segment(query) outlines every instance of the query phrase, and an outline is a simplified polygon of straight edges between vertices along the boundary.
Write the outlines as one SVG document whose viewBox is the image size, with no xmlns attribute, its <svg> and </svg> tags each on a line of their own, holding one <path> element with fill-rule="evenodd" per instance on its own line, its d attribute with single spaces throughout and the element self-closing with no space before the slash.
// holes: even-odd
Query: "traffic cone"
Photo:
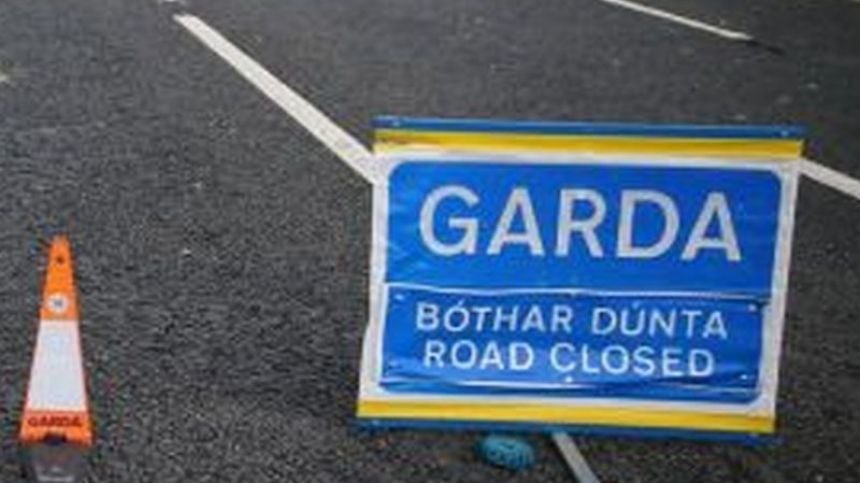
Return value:
<svg viewBox="0 0 860 483">
<path fill-rule="evenodd" d="M 51 243 L 40 312 L 40 318 L 25 406 L 23 411 L 19 439 L 24 457 L 24 465 L 31 479 L 37 483 L 73 483 L 79 480 L 85 460 L 93 441 L 92 423 L 89 410 L 80 340 L 79 311 L 70 243 L 66 236 L 57 236 Z"/>
</svg>

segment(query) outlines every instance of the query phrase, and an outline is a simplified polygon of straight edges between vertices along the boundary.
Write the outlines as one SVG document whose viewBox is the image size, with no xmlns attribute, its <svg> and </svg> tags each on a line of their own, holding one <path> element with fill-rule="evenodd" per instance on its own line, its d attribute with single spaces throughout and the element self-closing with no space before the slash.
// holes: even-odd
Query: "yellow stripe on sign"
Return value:
<svg viewBox="0 0 860 483">
<path fill-rule="evenodd" d="M 380 129 L 376 131 L 375 151 L 388 152 L 405 149 L 438 148 L 493 152 L 537 151 L 554 152 L 584 152 L 596 154 L 670 155 L 712 157 L 744 157 L 778 159 L 796 159 L 802 155 L 803 141 L 794 139 L 716 138 L 676 138 L 656 137 L 520 134 L 513 133 L 495 134 L 468 132 L 420 131 Z"/>
<path fill-rule="evenodd" d="M 647 429 L 670 429 L 759 433 L 774 433 L 776 420 L 770 416 L 682 411 L 655 410 L 609 407 L 573 407 L 567 406 L 483 403 L 460 403 L 440 402 L 360 400 L 358 406 L 358 417 L 369 419 L 431 419 L 451 422 L 464 421 L 519 423 L 539 423 L 566 425 L 592 425 Z"/>
</svg>

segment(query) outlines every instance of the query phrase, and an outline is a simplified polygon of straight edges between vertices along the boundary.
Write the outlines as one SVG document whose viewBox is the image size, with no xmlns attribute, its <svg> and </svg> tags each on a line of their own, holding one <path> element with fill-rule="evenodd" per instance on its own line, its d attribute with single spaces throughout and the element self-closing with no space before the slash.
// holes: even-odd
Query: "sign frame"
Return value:
<svg viewBox="0 0 860 483">
<path fill-rule="evenodd" d="M 778 378 L 798 184 L 798 167 L 802 130 L 792 127 L 743 127 L 616 125 L 556 123 L 499 123 L 475 121 L 417 120 L 387 118 L 377 121 L 377 161 L 381 177 L 373 189 L 373 226 L 370 283 L 370 320 L 366 330 L 362 356 L 358 410 L 359 423 L 377 427 L 506 428 L 544 431 L 575 430 L 594 433 L 672 435 L 726 439 L 745 439 L 753 435 L 766 435 L 775 431 Z M 379 385 L 382 367 L 382 338 L 385 326 L 389 177 L 399 165 L 415 161 L 446 162 L 585 165 L 709 168 L 740 170 L 764 170 L 775 174 L 780 180 L 779 220 L 770 300 L 762 324 L 762 349 L 759 378 L 760 396 L 748 403 L 739 403 L 587 397 L 574 398 L 503 394 L 490 397 L 443 394 L 413 394 L 386 390 Z M 643 135 L 645 145 L 657 138 L 662 144 L 658 151 L 637 152 L 637 144 L 625 139 L 619 142 L 619 129 L 625 137 Z M 463 134 L 483 133 L 499 142 L 464 143 Z M 595 145 L 593 138 L 587 151 L 576 145 L 581 137 L 607 136 Z M 744 139 L 742 148 L 730 142 L 724 156 L 719 158 L 719 141 Z M 541 149 L 540 135 L 552 136 L 549 149 Z M 558 147 L 559 135 L 571 137 L 571 145 Z M 527 134 L 524 143 L 511 138 Z M 416 131 L 425 137 L 409 138 Z M 428 143 L 427 133 L 437 136 Z M 453 141 L 444 140 L 450 133 Z"/>
</svg>

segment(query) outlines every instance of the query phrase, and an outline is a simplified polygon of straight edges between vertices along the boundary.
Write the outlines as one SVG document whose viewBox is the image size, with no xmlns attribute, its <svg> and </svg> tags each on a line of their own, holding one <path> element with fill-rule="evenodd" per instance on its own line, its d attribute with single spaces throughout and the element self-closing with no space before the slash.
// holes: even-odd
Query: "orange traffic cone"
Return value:
<svg viewBox="0 0 860 483">
<path fill-rule="evenodd" d="M 80 340 L 79 313 L 70 243 L 67 237 L 57 236 L 51 243 L 43 293 L 38 331 L 25 406 L 23 412 L 19 438 L 25 458 L 25 465 L 32 479 L 38 483 L 58 482 L 71 483 L 78 481 L 84 465 L 84 461 L 93 441 L 92 423 L 89 410 Z"/>
</svg>

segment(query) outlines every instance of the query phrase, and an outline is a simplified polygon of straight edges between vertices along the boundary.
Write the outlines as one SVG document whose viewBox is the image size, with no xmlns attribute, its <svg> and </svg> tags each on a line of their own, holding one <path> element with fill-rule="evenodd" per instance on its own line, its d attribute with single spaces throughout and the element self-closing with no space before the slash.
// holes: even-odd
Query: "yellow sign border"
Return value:
<svg viewBox="0 0 860 483">
<path fill-rule="evenodd" d="M 460 421 L 533 424 L 537 422 L 544 424 L 604 426 L 646 429 L 671 429 L 771 434 L 775 431 L 775 418 L 766 415 L 698 412 L 601 406 L 569 406 L 511 403 L 490 403 L 478 401 L 444 402 L 411 400 L 407 401 L 387 401 L 363 399 L 358 402 L 357 416 L 362 419 L 393 419 L 430 420 L 456 422 Z"/>
<path fill-rule="evenodd" d="M 377 153 L 384 153 L 407 149 L 440 149 L 463 150 L 473 152 L 514 152 L 526 150 L 532 152 L 652 155 L 665 155 L 734 158 L 738 157 L 795 160 L 802 155 L 803 139 L 717 138 L 682 138 L 635 136 L 563 135 L 436 131 L 393 129 L 377 129 L 375 133 L 375 143 L 374 148 Z"/>
</svg>

